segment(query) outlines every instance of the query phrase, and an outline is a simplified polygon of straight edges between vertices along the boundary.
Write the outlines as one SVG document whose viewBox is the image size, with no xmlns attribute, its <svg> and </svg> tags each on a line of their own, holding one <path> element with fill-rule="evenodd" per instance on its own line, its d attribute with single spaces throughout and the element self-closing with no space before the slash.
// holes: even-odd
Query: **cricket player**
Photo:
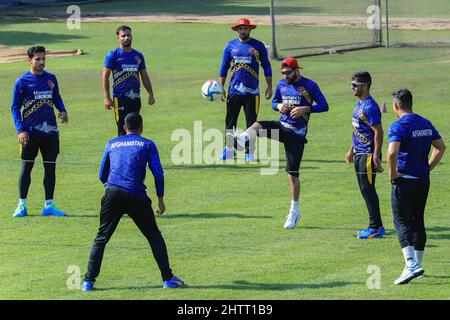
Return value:
<svg viewBox="0 0 450 320">
<path fill-rule="evenodd" d="M 31 182 L 31 173 L 39 150 L 42 155 L 44 170 L 45 203 L 42 212 L 42 216 L 67 216 L 64 212 L 57 208 L 53 200 L 56 181 L 56 160 L 60 151 L 59 132 L 54 109 L 58 110 L 58 116 L 64 124 L 68 124 L 68 115 L 59 91 L 59 87 L 55 75 L 44 70 L 46 65 L 46 55 L 45 48 L 41 46 L 34 46 L 27 50 L 28 59 L 30 64 L 30 70 L 19 77 L 14 86 L 11 109 L 18 136 L 22 161 L 19 179 L 19 203 L 12 217 L 23 217 L 28 215 L 26 200 Z"/>
<path fill-rule="evenodd" d="M 132 48 L 132 32 L 130 27 L 126 26 L 121 26 L 117 29 L 116 33 L 120 46 L 112 51 L 106 56 L 102 76 L 102 80 L 104 96 L 104 106 L 108 109 L 114 108 L 115 118 L 117 125 L 118 135 L 124 135 L 125 132 L 123 128 L 125 116 L 129 113 L 134 112 L 140 112 L 141 105 L 140 92 L 140 80 L 142 77 L 142 82 L 149 95 L 148 100 L 148 105 L 153 105 L 155 102 L 152 86 L 146 67 L 144 57 L 142 53 Z M 113 100 L 111 99 L 109 79 L 112 71 L 113 79 Z"/>
<path fill-rule="evenodd" d="M 164 288 L 175 288 L 184 284 L 182 280 L 174 276 L 170 267 L 165 242 L 156 223 L 151 200 L 147 195 L 144 183 L 147 165 L 154 176 L 160 214 L 164 213 L 166 209 L 164 201 L 164 176 L 155 142 L 142 137 L 143 127 L 142 117 L 137 113 L 129 113 L 125 119 L 125 135 L 111 140 L 107 143 L 100 169 L 99 178 L 105 186 L 105 193 L 101 201 L 100 220 L 100 226 L 91 251 L 87 271 L 82 286 L 82 290 L 89 291 L 94 289 L 94 283 L 100 272 L 105 247 L 115 230 L 123 214 L 128 214 L 148 241 L 155 259 L 160 270 Z M 127 272 L 132 271 L 131 265 Z"/>
<path fill-rule="evenodd" d="M 351 89 L 353 93 L 358 99 L 354 109 L 352 120 L 353 131 L 352 136 L 352 144 L 345 157 L 347 163 L 349 164 L 353 162 L 360 190 L 366 204 L 369 214 L 369 223 L 368 228 L 359 231 L 357 237 L 363 239 L 382 238 L 386 232 L 382 222 L 380 211 L 379 200 L 375 185 L 376 173 L 384 171 L 381 165 L 381 151 L 383 140 L 383 129 L 381 121 L 381 113 L 377 103 L 370 94 L 370 89 L 372 82 L 371 75 L 366 71 L 355 73 L 352 77 Z"/>
<path fill-rule="evenodd" d="M 445 143 L 430 121 L 413 112 L 413 97 L 409 89 L 401 89 L 393 94 L 393 111 L 399 119 L 392 124 L 388 133 L 389 145 L 387 155 L 389 178 L 392 184 L 391 200 L 395 227 L 403 254 L 405 262 L 405 267 L 401 275 L 394 283 L 398 285 L 405 284 L 416 278 L 424 276 L 424 270 L 422 266 L 426 241 L 426 233 L 424 221 L 424 215 L 430 184 L 430 171 L 434 169 L 441 159 L 446 149 Z M 433 150 L 429 159 L 430 147 L 433 146 Z"/>
<path fill-rule="evenodd" d="M 287 165 L 286 169 L 289 178 L 291 198 L 291 206 L 284 227 L 286 229 L 294 229 L 301 216 L 299 207 L 300 195 L 300 186 L 299 171 L 305 144 L 307 143 L 306 135 L 307 135 L 308 124 L 311 114 L 316 113 L 326 112 L 329 108 L 328 104 L 317 83 L 301 75 L 300 70 L 301 68 L 295 58 L 289 57 L 284 59 L 281 65 L 281 72 L 284 78 L 278 82 L 272 104 L 273 110 L 280 113 L 280 117 L 278 121 L 260 121 L 255 123 L 243 133 L 239 135 L 232 134 L 232 138 L 234 138 L 239 146 L 244 147 L 246 142 L 256 138 L 256 136 L 265 136 L 272 139 L 277 139 L 284 144 Z"/>
<path fill-rule="evenodd" d="M 222 86 L 225 85 L 227 74 L 231 64 L 231 77 L 228 89 L 228 97 L 225 91 L 222 96 L 222 101 L 226 101 L 226 116 L 225 123 L 227 132 L 231 132 L 236 127 L 241 107 L 244 108 L 247 128 L 256 122 L 260 104 L 259 77 L 259 65 L 263 67 L 266 83 L 265 98 L 269 100 L 272 96 L 272 71 L 266 48 L 262 42 L 250 37 L 251 30 L 255 29 L 256 25 L 251 24 L 249 19 L 243 18 L 237 21 L 235 25 L 230 28 L 238 33 L 238 37 L 227 44 L 223 53 L 222 63 L 220 69 L 220 77 L 219 81 Z M 235 157 L 234 143 L 232 139 L 226 139 L 226 146 L 221 153 L 220 160 L 230 159 Z M 249 162 L 255 162 L 254 150 L 250 150 L 248 143 L 245 149 L 245 160 Z"/>
</svg>

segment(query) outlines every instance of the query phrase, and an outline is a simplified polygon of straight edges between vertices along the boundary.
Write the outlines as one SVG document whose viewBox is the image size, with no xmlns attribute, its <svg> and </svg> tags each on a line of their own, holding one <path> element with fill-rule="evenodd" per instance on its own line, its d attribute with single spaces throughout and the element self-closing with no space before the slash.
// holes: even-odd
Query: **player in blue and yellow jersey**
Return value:
<svg viewBox="0 0 450 320">
<path fill-rule="evenodd" d="M 426 240 L 426 232 L 424 222 L 424 215 L 430 184 L 430 173 L 440 161 L 446 149 L 445 143 L 430 121 L 413 112 L 413 98 L 411 92 L 406 88 L 393 93 L 393 111 L 399 119 L 392 124 L 388 133 L 388 140 L 389 144 L 387 156 L 389 178 L 392 184 L 391 198 L 394 220 L 394 224 L 402 250 L 405 262 L 405 267 L 401 275 L 394 283 L 398 285 L 408 283 L 415 278 L 423 276 L 424 270 L 422 266 Z M 433 145 L 433 150 L 429 159 L 429 153 Z"/>
<path fill-rule="evenodd" d="M 301 216 L 299 207 L 300 189 L 299 171 L 305 143 L 307 143 L 306 135 L 307 135 L 308 124 L 311 114 L 316 113 L 326 112 L 329 108 L 328 104 L 317 83 L 305 77 L 301 76 L 298 62 L 295 58 L 289 57 L 283 60 L 281 67 L 281 72 L 284 78 L 278 83 L 272 103 L 273 110 L 281 113 L 280 117 L 278 121 L 260 121 L 256 122 L 241 135 L 229 134 L 228 136 L 235 139 L 239 146 L 243 147 L 245 143 L 257 136 L 268 136 L 266 138 L 277 139 L 284 144 L 287 165 L 286 169 L 289 178 L 291 195 L 291 206 L 284 227 L 286 229 L 291 229 L 295 227 Z"/>
<path fill-rule="evenodd" d="M 125 213 L 129 215 L 149 242 L 154 257 L 160 270 L 163 281 L 163 286 L 167 288 L 174 288 L 184 284 L 182 280 L 174 276 L 170 267 L 165 242 L 156 223 L 151 200 L 147 195 L 144 183 L 147 165 L 153 174 L 158 202 L 159 213 L 163 214 L 166 209 L 164 202 L 164 176 L 157 148 L 154 142 L 142 137 L 143 127 L 142 117 L 137 113 L 129 113 L 124 120 L 126 135 L 111 140 L 107 143 L 100 169 L 99 177 L 105 188 L 105 193 L 101 201 L 100 226 L 91 251 L 86 275 L 81 289 L 87 291 L 93 290 L 95 281 L 100 272 L 105 247 L 115 230 L 121 218 Z"/>
<path fill-rule="evenodd" d="M 153 105 L 155 102 L 152 86 L 147 70 L 143 54 L 131 47 L 132 43 L 132 35 L 131 28 L 127 26 L 120 26 L 116 32 L 120 45 L 119 47 L 109 52 L 105 60 L 102 77 L 104 96 L 104 106 L 108 109 L 114 108 L 116 124 L 117 122 L 118 135 L 124 135 L 125 132 L 123 128 L 125 116 L 129 113 L 134 112 L 140 112 L 141 105 L 140 92 L 140 81 L 142 77 L 142 82 L 149 95 L 148 100 L 148 105 Z M 113 81 L 113 100 L 111 99 L 109 79 L 112 71 Z"/>
<path fill-rule="evenodd" d="M 56 179 L 56 160 L 60 150 L 59 141 L 59 133 L 54 108 L 59 111 L 58 116 L 64 124 L 68 122 L 67 112 L 59 92 L 59 87 L 55 75 L 45 71 L 45 48 L 41 46 L 30 47 L 27 52 L 30 64 L 30 70 L 18 78 L 14 87 L 11 110 L 19 140 L 22 160 L 19 182 L 19 202 L 13 216 L 22 217 L 27 215 L 26 200 L 31 182 L 31 174 L 36 156 L 40 150 L 44 164 L 44 176 L 45 202 L 42 215 L 66 216 L 66 214 L 57 208 L 53 202 Z"/>
<path fill-rule="evenodd" d="M 377 103 L 370 94 L 370 89 L 372 82 L 371 75 L 366 71 L 356 72 L 352 77 L 351 89 L 353 93 L 358 99 L 354 109 L 352 120 L 353 131 L 352 138 L 352 144 L 346 155 L 345 159 L 348 164 L 354 163 L 357 179 L 361 193 L 365 201 L 369 214 L 369 224 L 367 228 L 359 231 L 357 237 L 361 239 L 382 238 L 385 233 L 380 212 L 379 200 L 375 185 L 376 173 L 384 171 L 381 165 L 381 151 L 383 140 L 383 129 L 381 119 L 381 113 Z"/>
<path fill-rule="evenodd" d="M 241 107 L 244 108 L 247 128 L 256 122 L 260 104 L 259 75 L 259 64 L 263 68 L 266 81 L 265 99 L 270 99 L 272 96 L 272 71 L 266 47 L 262 42 L 250 37 L 251 30 L 257 28 L 247 18 L 241 18 L 231 29 L 237 32 L 239 37 L 229 42 L 225 48 L 223 54 L 222 63 L 220 69 L 220 83 L 224 87 L 228 71 L 230 69 L 231 77 L 228 89 L 228 97 L 225 90 L 222 97 L 222 101 L 226 101 L 226 117 L 225 122 L 227 133 L 236 128 L 237 122 Z M 226 139 L 226 145 L 220 157 L 221 161 L 235 157 L 236 153 L 233 147 L 234 142 L 230 139 Z M 251 150 L 247 144 L 245 155 L 246 161 L 255 161 L 254 156 L 254 150 Z"/>
</svg>

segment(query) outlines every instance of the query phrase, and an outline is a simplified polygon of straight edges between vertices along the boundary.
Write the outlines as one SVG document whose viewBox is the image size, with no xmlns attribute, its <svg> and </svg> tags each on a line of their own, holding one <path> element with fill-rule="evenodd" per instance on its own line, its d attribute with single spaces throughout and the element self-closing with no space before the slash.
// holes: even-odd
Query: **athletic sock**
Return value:
<svg viewBox="0 0 450 320">
<path fill-rule="evenodd" d="M 408 246 L 403 248 L 402 249 L 402 250 L 405 262 L 407 266 L 416 262 L 414 255 L 414 247 L 412 246 Z"/>
<path fill-rule="evenodd" d="M 416 250 L 414 252 L 415 258 L 419 264 L 422 264 L 423 259 L 424 255 L 424 251 L 420 251 Z"/>
<path fill-rule="evenodd" d="M 26 206 L 26 199 L 19 199 L 19 200 L 18 204 L 21 205 Z"/>
<path fill-rule="evenodd" d="M 297 201 L 291 200 L 291 206 L 290 211 L 300 212 L 299 207 L 299 201 Z"/>
<path fill-rule="evenodd" d="M 51 206 L 53 202 L 53 199 L 47 199 L 49 200 L 45 200 L 45 205 L 44 203 L 45 208 L 47 208 Z"/>
</svg>

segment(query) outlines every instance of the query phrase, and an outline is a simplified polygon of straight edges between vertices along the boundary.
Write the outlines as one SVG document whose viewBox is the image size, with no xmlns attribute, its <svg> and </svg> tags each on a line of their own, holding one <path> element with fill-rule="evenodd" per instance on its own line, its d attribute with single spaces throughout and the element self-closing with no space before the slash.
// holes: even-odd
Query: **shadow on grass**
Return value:
<svg viewBox="0 0 450 320">
<path fill-rule="evenodd" d="M 209 170 L 213 169 L 220 171 L 238 170 L 247 171 L 259 171 L 264 168 L 265 169 L 273 169 L 266 165 L 254 164 L 248 165 L 250 164 L 213 164 L 207 165 L 209 164 L 193 165 L 171 165 L 164 168 L 164 170 Z M 279 164 L 278 168 L 280 172 L 284 172 L 285 168 L 284 166 L 285 160 L 279 160 Z M 301 170 L 316 170 L 320 167 L 310 166 L 301 166 Z"/>
<path fill-rule="evenodd" d="M 185 286 L 178 288 L 182 290 L 187 289 L 207 289 L 236 290 L 272 291 L 280 291 L 300 289 L 312 289 L 335 288 L 343 287 L 354 284 L 361 285 L 361 282 L 357 282 L 337 281 L 333 282 L 311 283 L 253 283 L 243 280 L 237 280 L 230 284 L 224 284 L 194 285 L 186 284 Z M 100 290 L 104 291 L 109 290 L 145 290 L 162 288 L 160 285 L 147 285 L 145 286 L 100 288 L 95 290 Z"/>
<path fill-rule="evenodd" d="M 272 219 L 272 217 L 270 216 L 253 216 L 237 213 L 179 213 L 181 214 L 173 213 L 175 214 L 161 215 L 155 215 L 159 218 L 167 219 L 182 218 L 195 218 L 208 219 L 225 218 L 229 218 L 252 219 Z"/>
<path fill-rule="evenodd" d="M 28 47 L 34 45 L 45 43 L 48 50 L 49 49 L 59 49 L 57 48 L 48 48 L 50 44 L 56 44 L 73 40 L 87 39 L 87 36 L 75 35 L 54 34 L 26 31 L 7 31 L 8 36 L 0 38 L 0 44 L 8 46 L 23 46 Z"/>
<path fill-rule="evenodd" d="M 81 218 L 99 218 L 99 216 L 98 214 L 94 215 L 90 214 L 85 215 L 79 214 L 73 214 L 67 213 L 67 216 L 63 217 L 53 216 L 43 216 L 40 214 L 29 214 L 25 217 L 20 218 L 16 218 L 17 220 L 20 219 L 34 218 L 51 219 L 62 219 Z"/>
<path fill-rule="evenodd" d="M 427 238 L 430 239 L 446 239 L 444 240 L 450 239 L 450 227 L 435 227 L 427 228 L 426 226 Z"/>
<path fill-rule="evenodd" d="M 185 14 L 208 15 L 239 15 L 243 16 L 248 15 L 266 15 L 270 14 L 270 9 L 269 4 L 257 6 L 240 5 L 238 1 L 222 0 L 209 1 L 195 0 L 187 0 L 183 1 L 175 0 L 165 0 L 139 1 L 135 0 L 133 1 L 114 1 L 106 6 L 102 3 L 87 5 L 83 4 L 82 9 L 85 14 L 90 14 L 115 15 L 120 14 L 135 15 L 158 14 L 166 13 L 169 14 Z M 36 15 L 35 10 L 42 16 L 56 14 L 60 17 L 64 17 L 66 6 L 62 5 L 56 6 L 46 7 L 44 3 L 40 5 L 16 7 L 8 10 L 0 11 L 0 14 L 7 15 L 22 14 L 26 13 Z M 285 5 L 276 7 L 276 14 L 291 14 L 295 13 L 300 14 L 317 14 L 323 11 L 323 8 L 314 6 L 302 6 L 298 5 L 290 6 Z M 120 5 L 120 2 L 127 3 L 131 3 Z"/>
</svg>

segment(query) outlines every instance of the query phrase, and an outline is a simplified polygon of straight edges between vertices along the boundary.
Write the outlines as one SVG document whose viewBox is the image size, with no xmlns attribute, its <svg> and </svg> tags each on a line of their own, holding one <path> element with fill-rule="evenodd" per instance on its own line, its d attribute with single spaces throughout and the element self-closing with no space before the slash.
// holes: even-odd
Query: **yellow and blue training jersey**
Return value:
<svg viewBox="0 0 450 320">
<path fill-rule="evenodd" d="M 352 135 L 353 149 L 355 154 L 373 154 L 375 145 L 374 140 L 374 132 L 371 127 L 375 125 L 381 124 L 381 113 L 377 102 L 369 95 L 363 102 L 357 101 L 353 114 L 352 119 L 353 132 Z"/>
<path fill-rule="evenodd" d="M 41 75 L 33 74 L 30 70 L 17 79 L 14 88 L 13 92 L 11 110 L 16 129 L 18 133 L 27 131 L 30 135 L 40 135 L 57 134 L 58 130 L 54 107 L 61 112 L 66 112 L 64 104 L 60 95 L 58 83 L 56 77 L 51 73 L 44 71 Z"/>
<path fill-rule="evenodd" d="M 311 107 L 311 113 L 319 113 L 328 111 L 329 107 L 327 102 L 318 85 L 313 81 L 302 76 L 299 80 L 294 83 L 289 84 L 285 79 L 280 80 L 276 88 L 272 103 L 272 108 L 276 111 L 278 111 L 277 107 L 279 103 L 289 104 L 296 106 L 307 106 Z M 290 114 L 281 113 L 279 120 L 280 124 L 285 128 L 291 131 L 298 136 L 306 138 L 310 113 L 304 115 L 296 119 L 292 118 Z"/>
<path fill-rule="evenodd" d="M 104 67 L 112 70 L 113 84 L 113 96 L 119 98 L 123 96 L 126 96 L 132 99 L 138 98 L 140 94 L 140 71 L 147 68 L 146 66 L 143 54 L 133 48 L 128 52 L 120 48 L 113 49 L 115 50 L 110 51 L 105 60 Z"/>
<path fill-rule="evenodd" d="M 222 63 L 220 69 L 220 77 L 226 77 L 231 65 L 231 77 L 228 90 L 228 94 L 244 95 L 248 94 L 253 95 L 259 95 L 259 65 L 261 65 L 264 71 L 264 75 L 267 77 L 272 77 L 272 70 L 265 45 L 261 41 L 251 38 L 246 42 L 242 42 L 238 38 L 229 42 L 225 48 L 223 54 Z"/>
</svg>

